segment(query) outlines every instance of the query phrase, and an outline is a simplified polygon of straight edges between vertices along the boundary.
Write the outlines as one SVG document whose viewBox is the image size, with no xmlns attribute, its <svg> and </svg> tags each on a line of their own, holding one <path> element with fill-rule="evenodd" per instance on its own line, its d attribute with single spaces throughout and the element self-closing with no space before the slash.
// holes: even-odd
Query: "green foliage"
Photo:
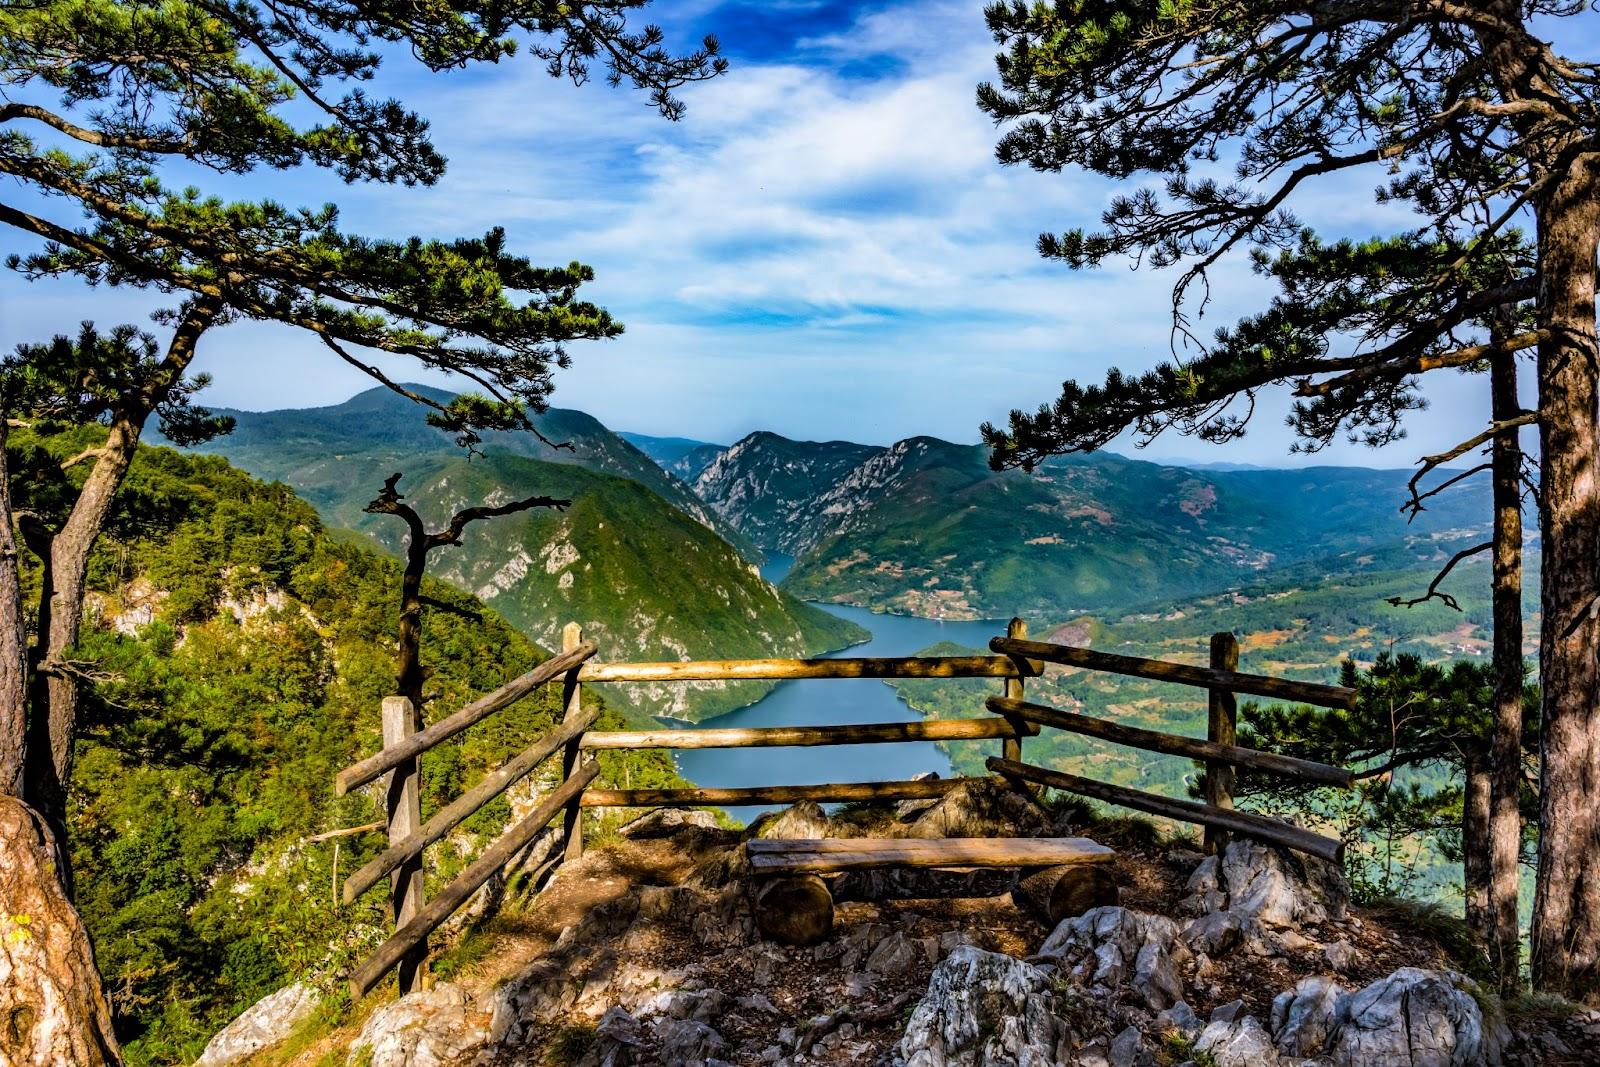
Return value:
<svg viewBox="0 0 1600 1067">
<path fill-rule="evenodd" d="M 129 474 L 120 507 L 156 497 L 170 502 L 161 523 L 125 524 L 134 534 L 102 538 L 90 577 L 98 626 L 90 627 L 74 656 L 104 678 L 87 693 L 72 788 L 72 847 L 79 906 L 90 930 L 129 1056 L 134 1063 L 188 1063 L 216 1028 L 252 1001 L 293 979 L 328 984 L 385 936 L 382 894 L 374 891 L 348 909 L 333 904 L 333 862 L 346 875 L 383 846 L 376 834 L 307 843 L 314 833 L 377 820 L 381 796 L 369 789 L 335 801 L 330 785 L 335 771 L 379 746 L 378 703 L 393 688 L 398 566 L 391 559 L 327 536 L 315 512 L 283 485 L 262 485 L 217 459 L 144 448 Z M 428 612 L 423 650 L 432 718 L 523 671 L 546 654 L 473 598 L 430 580 L 428 595 L 482 616 L 479 622 L 446 610 Z M 496 715 L 423 759 L 425 815 L 550 728 L 561 713 L 557 694 L 531 696 L 514 715 Z M 428 850 L 430 890 L 453 875 L 503 826 L 510 812 L 502 797 L 456 834 L 462 846 Z M 602 764 L 605 779 L 655 785 L 677 782 L 670 761 L 658 754 L 608 753 Z"/>
</svg>

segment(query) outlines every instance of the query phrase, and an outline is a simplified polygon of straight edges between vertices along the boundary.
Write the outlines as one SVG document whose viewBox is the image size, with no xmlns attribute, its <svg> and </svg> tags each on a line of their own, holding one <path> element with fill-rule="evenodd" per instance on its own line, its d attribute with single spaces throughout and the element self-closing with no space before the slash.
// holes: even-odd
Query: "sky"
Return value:
<svg viewBox="0 0 1600 1067">
<path fill-rule="evenodd" d="M 614 429 L 727 443 L 759 428 L 802 439 L 883 443 L 918 434 L 974 442 L 979 424 L 1054 399 L 1064 378 L 1097 381 L 1110 365 L 1137 372 L 1171 356 L 1170 273 L 1115 264 L 1084 272 L 1040 260 L 1033 247 L 1039 231 L 1094 225 L 1118 185 L 1083 173 L 1040 174 L 994 161 L 995 128 L 973 103 L 976 84 L 992 77 L 995 46 L 982 24 L 982 0 L 870 3 L 769 0 L 753 3 L 659 0 L 647 11 L 681 51 L 715 31 L 732 63 L 727 75 L 682 91 L 689 108 L 680 123 L 664 121 L 636 90 L 553 80 L 527 56 L 471 71 L 430 74 L 402 55 L 388 62 L 372 95 L 393 94 L 429 118 L 450 169 L 431 189 L 346 184 L 312 169 L 223 178 L 200 170 L 181 177 L 228 198 L 269 197 L 291 204 L 339 203 L 344 229 L 373 236 L 450 237 L 505 226 L 512 247 L 540 262 L 592 264 L 597 279 L 586 292 L 627 326 L 621 339 L 572 345 L 573 367 L 557 374 L 554 404 L 586 410 Z M 1114 449 L 1164 461 L 1404 466 L 1476 432 L 1487 418 L 1486 388 L 1472 378 L 1436 373 L 1426 380 L 1430 409 L 1410 420 L 1410 438 L 1379 451 L 1341 443 L 1313 457 L 1290 456 L 1284 393 L 1263 394 L 1249 435 L 1223 447 L 1168 434 L 1138 454 L 1123 440 Z M 372 384 L 308 337 L 282 326 L 241 322 L 206 337 L 197 368 L 214 376 L 205 403 L 253 410 L 333 404 Z M 144 322 L 155 304 L 144 294 L 59 280 L 32 282 L 0 275 L 0 348 L 74 329 L 79 320 Z M 1375 172 L 1309 187 L 1298 211 L 1324 234 L 1366 236 L 1404 227 L 1402 209 L 1374 204 Z M 1240 256 L 1218 267 L 1203 333 L 1259 308 L 1272 293 Z M 385 367 L 403 379 L 466 387 L 392 360 Z"/>
</svg>

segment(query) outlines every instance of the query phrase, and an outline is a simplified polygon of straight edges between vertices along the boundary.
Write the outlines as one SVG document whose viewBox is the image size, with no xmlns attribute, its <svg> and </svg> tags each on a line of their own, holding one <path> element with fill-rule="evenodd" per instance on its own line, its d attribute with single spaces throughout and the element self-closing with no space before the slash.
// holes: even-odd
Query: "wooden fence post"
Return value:
<svg viewBox="0 0 1600 1067">
<path fill-rule="evenodd" d="M 1231 689 L 1209 688 L 1208 740 L 1234 746 L 1237 742 L 1237 697 Z M 1233 764 L 1209 759 L 1206 764 L 1206 802 L 1215 807 L 1229 809 L 1233 807 L 1235 771 Z M 1239 645 L 1232 632 L 1219 632 L 1212 635 L 1210 643 L 1210 666 L 1217 670 L 1237 671 L 1239 662 Z M 1219 854 L 1226 848 L 1228 836 L 1225 830 L 1207 827 L 1204 837 L 1206 850 Z"/>
<path fill-rule="evenodd" d="M 386 826 L 389 843 L 395 844 L 417 832 L 422 824 L 420 809 L 420 765 L 417 757 L 397 765 L 390 774 L 386 794 Z M 402 929 L 424 906 L 423 858 L 419 854 L 398 867 L 391 875 L 391 899 L 396 931 Z M 402 742 L 416 731 L 416 713 L 410 700 L 402 696 L 390 696 L 382 701 L 382 730 L 384 747 L 389 748 Z M 427 956 L 427 942 L 424 938 L 400 960 L 397 969 L 401 995 L 421 989 L 422 966 Z"/>
<path fill-rule="evenodd" d="M 581 790 L 566 807 L 563 821 L 565 838 L 565 859 L 569 861 L 579 859 L 583 852 Z M 574 668 L 567 673 L 563 688 L 564 722 L 570 722 L 581 714 L 581 690 L 578 667 Z M 562 762 L 562 780 L 567 781 L 579 767 L 581 733 L 565 746 Z M 569 653 L 583 643 L 583 629 L 580 623 L 570 622 L 564 628 L 562 634 L 562 650 Z"/>
<path fill-rule="evenodd" d="M 1002 747 L 1002 758 L 1015 762 L 1022 762 L 1022 745 L 1020 737 L 1015 736 L 1004 739 Z M 1019 700 L 1024 699 L 1024 681 L 1020 676 L 1008 679 L 1003 682 L 1003 695 L 1008 698 Z M 1027 639 L 1028 629 L 1026 622 L 1017 616 L 1010 620 L 1007 630 L 1007 636 L 1013 639 L 1023 640 Z M 1020 725 L 1020 721 L 1014 719 L 1014 725 Z"/>
</svg>

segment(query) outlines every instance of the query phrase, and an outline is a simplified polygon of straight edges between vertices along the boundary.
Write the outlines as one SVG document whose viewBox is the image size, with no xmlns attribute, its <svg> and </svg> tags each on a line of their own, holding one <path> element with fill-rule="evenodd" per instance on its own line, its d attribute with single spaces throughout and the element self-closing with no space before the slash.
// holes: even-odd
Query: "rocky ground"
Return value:
<svg viewBox="0 0 1600 1067">
<path fill-rule="evenodd" d="M 1324 864 L 1244 841 L 1213 858 L 1162 842 L 1136 824 L 1062 822 L 1017 793 L 975 782 L 938 801 L 827 817 L 813 805 L 796 806 L 753 831 L 772 837 L 861 836 L 1087 835 L 1118 847 L 1117 864 L 1058 924 L 1042 920 L 1043 901 L 1012 873 L 878 872 L 835 879 L 833 927 L 813 945 L 783 945 L 760 936 L 740 834 L 717 828 L 704 813 L 656 812 L 562 871 L 519 927 L 472 969 L 430 989 L 381 1006 L 359 1028 L 306 1051 L 305 1062 L 401 1067 L 581 1064 L 587 1067 L 789 1064 L 918 1067 L 1078 1064 L 1110 1067 L 1303 1065 L 1401 1067 L 1600 1063 L 1600 1012 L 1505 1013 L 1403 912 L 1350 907 L 1342 877 Z M 271 1027 L 246 1015 L 217 1041 L 245 1053 L 271 1039 Z M 206 1060 L 209 1067 L 239 1060 L 231 1053 Z"/>
</svg>

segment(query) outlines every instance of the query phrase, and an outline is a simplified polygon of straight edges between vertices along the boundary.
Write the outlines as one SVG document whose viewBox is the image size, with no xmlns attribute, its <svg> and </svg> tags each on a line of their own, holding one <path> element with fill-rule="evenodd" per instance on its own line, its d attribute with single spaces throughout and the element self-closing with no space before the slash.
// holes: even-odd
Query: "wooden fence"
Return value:
<svg viewBox="0 0 1600 1067">
<path fill-rule="evenodd" d="M 1349 787 L 1352 776 L 1343 769 L 1239 746 L 1236 742 L 1236 693 L 1335 707 L 1352 706 L 1353 689 L 1238 672 L 1238 647 L 1232 633 L 1212 637 L 1210 666 L 1202 667 L 1027 640 L 1026 624 L 1013 619 L 1006 634 L 991 641 L 989 656 L 733 660 L 654 663 L 592 662 L 596 649 L 575 623 L 565 627 L 560 655 L 426 728 L 413 731 L 414 709 L 403 697 L 383 701 L 384 749 L 336 775 L 339 796 L 385 776 L 389 848 L 346 879 L 342 895 L 347 904 L 388 876 L 396 932 L 350 975 L 352 991 L 360 997 L 395 969 L 403 992 L 417 987 L 429 935 L 499 871 L 545 836 L 556 834 L 547 868 L 582 855 L 582 808 L 773 804 L 937 798 L 963 782 L 961 778 L 724 788 L 596 789 L 597 763 L 583 753 L 604 750 L 767 747 L 998 739 L 1002 754 L 985 765 L 1018 788 L 1046 786 L 1205 827 L 1207 847 L 1219 850 L 1232 832 L 1339 861 L 1341 843 L 1276 819 L 1233 809 L 1233 771 L 1240 766 L 1321 785 Z M 1002 693 L 985 702 L 990 715 L 958 720 L 728 729 L 593 731 L 597 711 L 581 706 L 583 683 L 828 679 L 994 678 L 1002 681 Z M 1040 674 L 1047 663 L 1207 688 L 1210 722 L 1205 740 L 1127 726 L 1026 701 L 1025 680 Z M 561 726 L 495 770 L 423 823 L 419 803 L 419 759 L 425 751 L 558 679 L 564 688 Z M 1140 749 L 1204 760 L 1207 770 L 1204 803 L 1176 799 L 1024 764 L 1021 741 L 1044 727 L 1065 730 Z M 423 900 L 422 850 L 558 753 L 561 757 L 560 784 L 432 899 Z"/>
</svg>

